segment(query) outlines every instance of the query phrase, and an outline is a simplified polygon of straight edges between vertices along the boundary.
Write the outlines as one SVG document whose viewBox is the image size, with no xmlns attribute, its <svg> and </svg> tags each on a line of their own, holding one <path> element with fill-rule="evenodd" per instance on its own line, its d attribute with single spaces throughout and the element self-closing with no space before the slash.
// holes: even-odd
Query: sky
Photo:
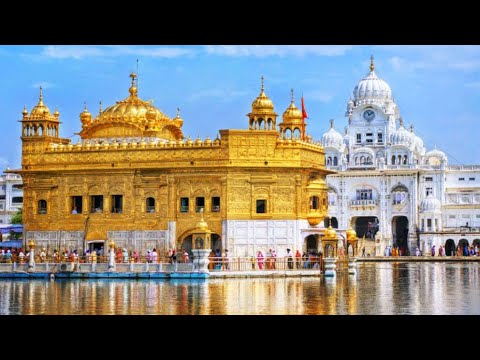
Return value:
<svg viewBox="0 0 480 360">
<path fill-rule="evenodd" d="M 259 95 L 261 75 L 265 77 L 265 92 L 273 100 L 276 112 L 281 116 L 290 103 L 290 89 L 294 89 L 297 108 L 303 93 L 308 117 L 307 133 L 317 140 L 329 127 L 329 119 L 334 119 L 336 129 L 342 132 L 348 121 L 344 116 L 347 102 L 359 80 L 368 73 L 370 54 L 375 57 L 375 72 L 391 86 L 394 99 L 407 126 L 414 124 L 415 133 L 422 138 L 428 151 L 435 146 L 447 154 L 450 164 L 480 164 L 480 119 L 478 115 L 480 90 L 480 46 L 398 45 L 353 46 L 341 45 L 218 45 L 192 46 L 74 45 L 0 46 L 0 67 L 1 71 L 0 102 L 3 129 L 0 133 L 0 168 L 19 168 L 21 163 L 21 113 L 25 104 L 29 111 L 37 104 L 40 84 L 44 90 L 44 101 L 52 113 L 58 105 L 61 123 L 60 136 L 78 143 L 81 124 L 79 117 L 85 102 L 93 116 L 97 115 L 101 100 L 104 109 L 129 95 L 130 73 L 137 70 L 138 58 L 139 96 L 144 100 L 154 99 L 153 105 L 172 118 L 179 107 L 184 120 L 183 131 L 186 137 L 215 138 L 220 129 L 248 129 L 247 113 L 251 112 L 251 102 Z"/>
</svg>

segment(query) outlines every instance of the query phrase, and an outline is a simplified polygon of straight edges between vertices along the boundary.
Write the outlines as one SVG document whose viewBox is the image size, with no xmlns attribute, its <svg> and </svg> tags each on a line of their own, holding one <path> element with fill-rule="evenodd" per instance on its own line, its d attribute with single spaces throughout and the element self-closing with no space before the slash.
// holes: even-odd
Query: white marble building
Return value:
<svg viewBox="0 0 480 360">
<path fill-rule="evenodd" d="M 325 149 L 327 168 L 338 171 L 337 174 L 326 176 L 329 189 L 329 212 L 333 226 L 342 229 L 348 228 L 350 220 L 360 239 L 371 229 L 372 240 L 366 239 L 364 243 L 372 254 L 383 255 L 385 246 L 396 245 L 413 253 L 417 246 L 427 254 L 434 244 L 438 253 L 439 245 L 446 246 L 447 254 L 466 241 L 470 245 L 480 242 L 480 165 L 449 165 L 447 155 L 439 149 L 426 149 L 422 140 L 415 132 L 413 126 L 407 128 L 394 101 L 390 86 L 375 73 L 372 59 L 369 72 L 353 89 L 353 98 L 348 101 L 346 115 L 348 123 L 343 134 L 335 129 L 335 123 L 331 120 L 329 129 L 322 137 L 321 142 Z"/>
<path fill-rule="evenodd" d="M 12 174 L 6 174 L 0 175 L 0 224 L 9 224 L 11 218 L 17 211 L 17 210 L 22 208 L 23 198 L 22 179 L 20 175 Z"/>
</svg>

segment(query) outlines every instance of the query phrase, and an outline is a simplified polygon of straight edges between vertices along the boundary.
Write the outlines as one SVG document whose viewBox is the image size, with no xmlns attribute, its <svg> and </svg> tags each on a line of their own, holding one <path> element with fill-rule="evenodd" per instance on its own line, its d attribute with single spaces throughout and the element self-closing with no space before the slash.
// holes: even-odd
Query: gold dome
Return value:
<svg viewBox="0 0 480 360">
<path fill-rule="evenodd" d="M 53 115 L 54 115 L 54 117 L 58 118 L 60 114 L 59 115 L 58 107 L 56 107 L 55 111 Z"/>
<path fill-rule="evenodd" d="M 180 116 L 180 110 L 181 109 L 177 108 L 177 112 L 176 116 L 173 120 L 174 124 L 178 127 L 180 127 L 182 126 L 184 121 L 183 120 Z"/>
<path fill-rule="evenodd" d="M 346 231 L 346 234 L 347 240 L 355 240 L 357 237 L 356 231 L 352 229 L 351 225 Z"/>
<path fill-rule="evenodd" d="M 252 103 L 252 113 L 255 113 L 264 110 L 268 110 L 269 112 L 273 111 L 274 107 L 274 105 L 271 99 L 267 96 L 266 95 L 264 91 L 264 78 L 262 75 L 261 80 L 261 91 L 259 95 Z"/>
<path fill-rule="evenodd" d="M 89 127 L 83 130 L 80 134 L 82 138 L 111 137 L 127 137 L 156 136 L 172 140 L 179 140 L 183 139 L 183 134 L 181 128 L 183 123 L 173 121 L 166 115 L 157 108 L 152 105 L 152 101 L 144 101 L 138 97 L 138 88 L 136 82 L 137 75 L 133 72 L 130 76 L 132 82 L 129 91 L 130 95 L 126 99 L 119 101 L 115 104 L 104 109 L 92 122 Z"/>
<path fill-rule="evenodd" d="M 87 106 L 85 101 L 84 105 L 84 109 L 82 113 L 80 113 L 80 117 L 82 124 L 86 124 L 90 122 L 91 120 L 91 113 L 88 111 Z"/>
<path fill-rule="evenodd" d="M 208 230 L 208 225 L 204 219 L 203 216 L 203 207 L 201 210 L 201 217 L 200 221 L 196 224 L 196 228 L 197 230 L 206 231 Z"/>
<path fill-rule="evenodd" d="M 326 239 L 336 239 L 337 235 L 335 230 L 332 228 L 331 223 L 328 228 L 324 231 L 324 233 L 323 237 Z"/>
<path fill-rule="evenodd" d="M 22 114 L 24 118 L 27 116 L 28 116 L 28 111 L 26 107 L 26 105 L 24 105 L 24 110 L 23 108 Z"/>
<path fill-rule="evenodd" d="M 30 114 L 31 117 L 39 117 L 50 116 L 50 111 L 48 107 L 43 102 L 43 90 L 41 86 L 40 87 L 40 92 L 39 101 L 37 105 L 33 108 Z"/>
<path fill-rule="evenodd" d="M 297 108 L 294 103 L 293 88 L 291 91 L 291 102 L 290 106 L 286 109 L 282 116 L 284 124 L 285 123 L 291 124 L 294 123 L 302 124 L 303 118 L 303 116 L 301 110 Z"/>
</svg>

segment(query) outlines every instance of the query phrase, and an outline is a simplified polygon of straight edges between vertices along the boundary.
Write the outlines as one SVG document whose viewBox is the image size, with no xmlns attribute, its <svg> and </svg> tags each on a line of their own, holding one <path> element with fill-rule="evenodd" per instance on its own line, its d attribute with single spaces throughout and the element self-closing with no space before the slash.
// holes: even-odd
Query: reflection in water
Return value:
<svg viewBox="0 0 480 360">
<path fill-rule="evenodd" d="M 0 280 L 0 314 L 205 314 L 480 314 L 480 263 L 360 263 L 357 275 L 338 274 L 337 278 L 290 278 L 183 280 L 9 280 Z"/>
</svg>

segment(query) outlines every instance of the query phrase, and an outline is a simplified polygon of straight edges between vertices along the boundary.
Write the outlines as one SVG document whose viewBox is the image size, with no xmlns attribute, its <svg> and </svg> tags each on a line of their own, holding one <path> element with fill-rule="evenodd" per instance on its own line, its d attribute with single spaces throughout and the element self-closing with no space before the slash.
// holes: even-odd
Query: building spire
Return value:
<svg viewBox="0 0 480 360">
<path fill-rule="evenodd" d="M 87 105 L 86 101 L 84 101 L 84 111 L 87 112 L 88 112 Z"/>
<path fill-rule="evenodd" d="M 330 128 L 333 128 L 334 126 L 334 119 L 331 119 L 329 120 L 330 124 Z"/>
<path fill-rule="evenodd" d="M 136 85 L 137 74 L 133 72 L 129 75 L 131 78 L 131 88 L 130 86 L 129 91 L 131 95 L 132 96 L 136 96 L 138 91 L 138 89 Z"/>
<path fill-rule="evenodd" d="M 414 133 L 412 132 L 414 132 L 414 127 L 412 123 L 410 126 L 410 132 Z"/>
<path fill-rule="evenodd" d="M 291 92 L 291 103 L 294 103 L 294 90 L 292 87 Z"/>
<path fill-rule="evenodd" d="M 373 72 L 375 67 L 374 62 L 374 60 L 373 53 L 370 58 L 370 71 Z"/>
<path fill-rule="evenodd" d="M 100 99 L 99 104 L 99 114 L 101 114 L 103 110 L 102 107 L 102 102 Z"/>
<path fill-rule="evenodd" d="M 41 84 L 40 86 L 40 90 L 39 101 L 38 105 L 41 106 L 43 105 L 43 90 Z"/>
<path fill-rule="evenodd" d="M 264 92 L 264 77 L 262 74 L 261 79 L 261 92 Z"/>
<path fill-rule="evenodd" d="M 404 127 L 404 124 L 403 119 L 401 116 L 399 119 L 399 123 L 400 127 Z"/>
</svg>

